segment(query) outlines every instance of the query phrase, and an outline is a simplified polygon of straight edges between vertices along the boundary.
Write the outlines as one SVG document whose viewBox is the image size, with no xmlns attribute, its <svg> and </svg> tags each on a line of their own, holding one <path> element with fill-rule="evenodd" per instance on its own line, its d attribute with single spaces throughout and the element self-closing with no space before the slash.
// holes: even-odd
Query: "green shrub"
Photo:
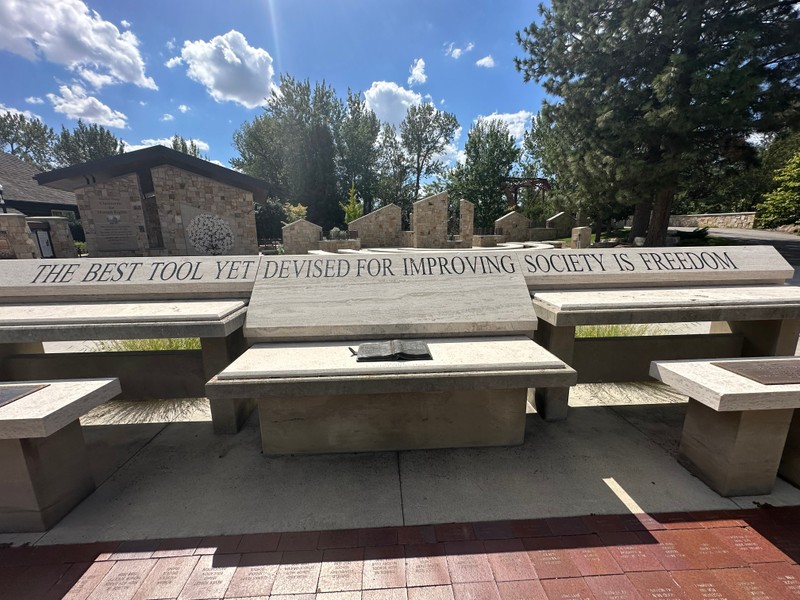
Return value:
<svg viewBox="0 0 800 600">
<path fill-rule="evenodd" d="M 200 349 L 200 342 L 199 338 L 158 338 L 156 339 L 106 340 L 97 342 L 96 347 L 101 351 L 111 352 L 136 351 L 190 350 Z"/>
<path fill-rule="evenodd" d="M 756 207 L 757 212 L 756 221 L 757 226 L 764 228 L 774 228 L 781 225 L 797 223 L 800 219 L 800 151 L 797 151 L 789 160 L 784 167 L 776 171 L 774 180 L 777 185 L 776 189 L 764 195 L 764 201 Z"/>
<path fill-rule="evenodd" d="M 74 243 L 78 256 L 83 256 L 87 254 L 88 253 L 87 249 L 87 245 L 86 242 L 80 241 L 75 241 Z"/>
<path fill-rule="evenodd" d="M 576 338 L 624 337 L 629 336 L 643 336 L 660 334 L 661 330 L 659 326 L 652 324 L 604 324 L 600 325 L 588 325 L 576 327 Z"/>
</svg>

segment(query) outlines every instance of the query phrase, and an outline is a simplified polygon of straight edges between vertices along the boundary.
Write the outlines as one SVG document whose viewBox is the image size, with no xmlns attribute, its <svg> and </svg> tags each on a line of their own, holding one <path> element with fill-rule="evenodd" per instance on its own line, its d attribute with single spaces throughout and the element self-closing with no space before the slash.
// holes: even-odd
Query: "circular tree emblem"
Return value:
<svg viewBox="0 0 800 600">
<path fill-rule="evenodd" d="M 233 245 L 234 235 L 226 221 L 215 215 L 204 213 L 198 215 L 191 220 L 186 230 L 189 240 L 196 250 L 207 255 L 220 255 L 230 250 Z"/>
</svg>

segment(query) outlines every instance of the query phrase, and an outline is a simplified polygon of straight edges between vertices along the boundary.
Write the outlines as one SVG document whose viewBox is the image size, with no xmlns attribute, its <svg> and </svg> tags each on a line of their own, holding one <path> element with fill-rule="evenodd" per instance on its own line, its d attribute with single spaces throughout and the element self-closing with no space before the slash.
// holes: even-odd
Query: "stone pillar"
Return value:
<svg viewBox="0 0 800 600">
<path fill-rule="evenodd" d="M 0 250 L 5 253 L 12 254 L 14 258 L 23 259 L 40 258 L 38 247 L 27 224 L 25 215 L 13 213 L 0 213 Z M 8 250 L 3 248 L 8 245 Z"/>
<path fill-rule="evenodd" d="M 467 200 L 461 199 L 459 203 L 460 207 L 460 216 L 459 233 L 463 243 L 463 247 L 468 248 L 472 248 L 474 228 L 474 204 Z"/>
<path fill-rule="evenodd" d="M 591 242 L 591 227 L 576 227 L 572 229 L 570 248 L 575 249 L 588 248 Z"/>
<path fill-rule="evenodd" d="M 78 254 L 71 231 L 69 227 L 69 220 L 63 217 L 35 217 L 34 220 L 48 223 L 50 227 L 49 233 L 54 253 L 56 258 L 77 258 Z"/>
<path fill-rule="evenodd" d="M 447 191 L 442 193 L 414 202 L 412 217 L 412 228 L 415 234 L 415 248 L 447 248 L 448 209 L 449 203 Z"/>
</svg>

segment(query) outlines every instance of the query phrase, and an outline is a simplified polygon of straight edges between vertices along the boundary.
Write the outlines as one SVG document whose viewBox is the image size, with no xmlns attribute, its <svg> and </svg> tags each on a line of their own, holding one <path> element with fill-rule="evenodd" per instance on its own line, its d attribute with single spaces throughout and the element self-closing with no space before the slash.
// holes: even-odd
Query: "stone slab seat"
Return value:
<svg viewBox="0 0 800 600">
<path fill-rule="evenodd" d="M 763 361 L 798 361 L 796 357 L 719 359 L 695 361 L 653 361 L 650 371 L 651 376 L 690 397 L 679 449 L 679 461 L 713 489 L 724 496 L 767 494 L 771 492 L 780 466 L 780 474 L 795 485 L 800 484 L 800 449 L 786 445 L 794 410 L 800 407 L 800 383 L 766 385 L 711 363 L 735 364 Z"/>
<path fill-rule="evenodd" d="M 0 532 L 44 531 L 52 526 L 95 489 L 79 419 L 93 408 L 121 393 L 117 378 L 102 379 L 31 381 L 0 384 L 0 388 L 27 386 L 46 386 L 0 407 Z"/>
<path fill-rule="evenodd" d="M 210 400 L 255 398 L 259 411 L 263 451 L 269 455 L 511 445 L 523 443 L 528 387 L 569 387 L 575 383 L 576 372 L 525 336 L 426 339 L 434 360 L 412 361 L 357 362 L 351 351 L 360 341 L 343 341 L 308 343 L 257 343 L 209 382 L 205 389 Z"/>
</svg>

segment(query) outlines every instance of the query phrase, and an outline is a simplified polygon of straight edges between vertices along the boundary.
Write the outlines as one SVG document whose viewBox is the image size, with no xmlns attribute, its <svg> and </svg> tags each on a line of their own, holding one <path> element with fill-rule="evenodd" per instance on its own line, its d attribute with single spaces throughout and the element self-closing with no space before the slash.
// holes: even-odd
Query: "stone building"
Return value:
<svg viewBox="0 0 800 600">
<path fill-rule="evenodd" d="M 245 254 L 258 254 L 254 202 L 265 199 L 267 188 L 266 182 L 210 162 L 161 146 L 143 149 L 40 174 L 35 177 L 39 184 L 53 188 L 74 192 L 81 213 L 89 255 L 96 257 Z"/>
</svg>

